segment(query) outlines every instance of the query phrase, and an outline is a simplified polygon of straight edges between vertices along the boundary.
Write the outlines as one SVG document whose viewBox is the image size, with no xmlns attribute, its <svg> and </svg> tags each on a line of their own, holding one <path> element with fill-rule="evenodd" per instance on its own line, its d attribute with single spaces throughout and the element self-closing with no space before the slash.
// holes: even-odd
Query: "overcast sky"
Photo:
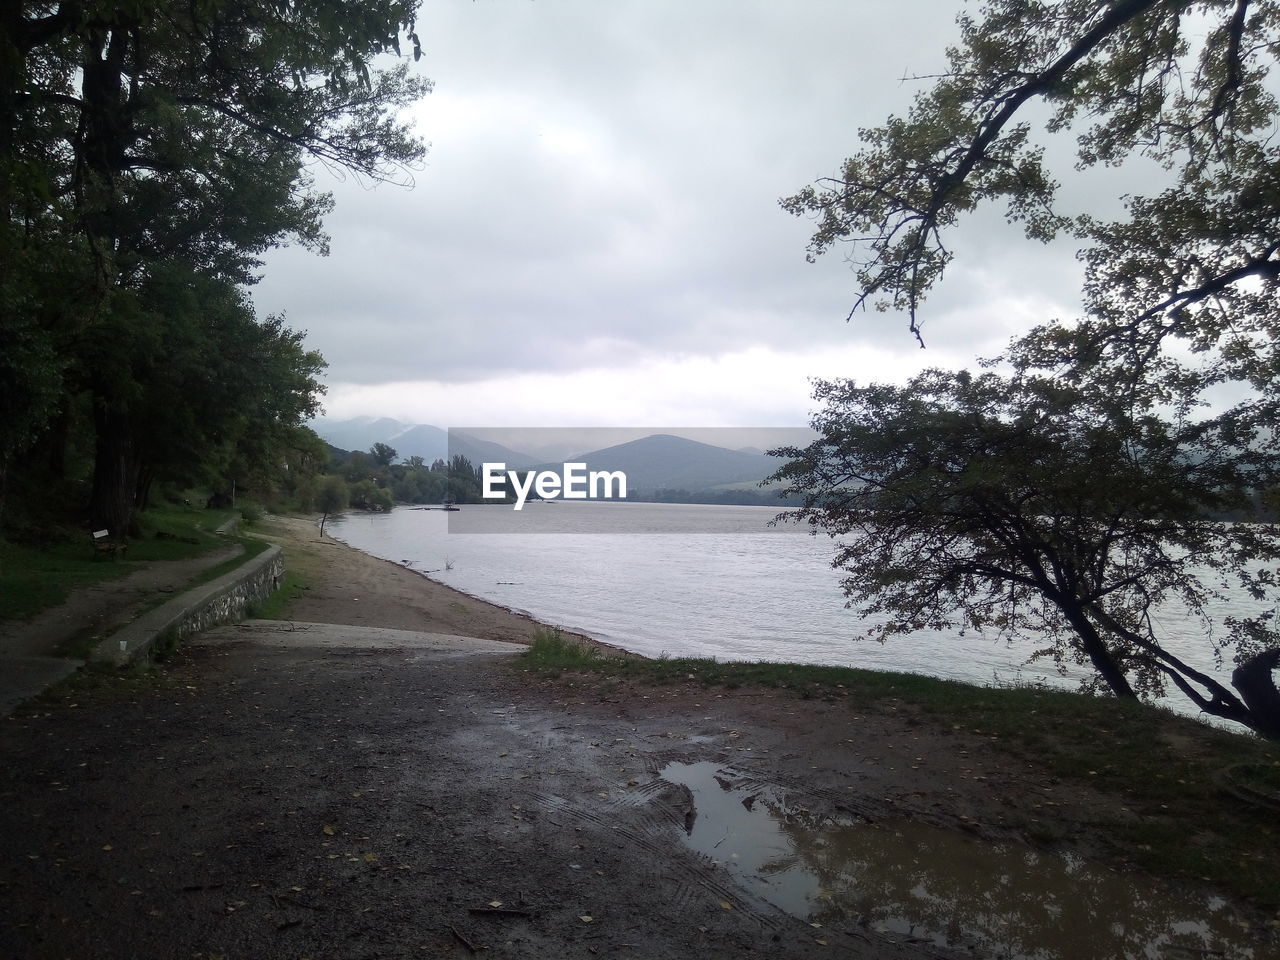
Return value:
<svg viewBox="0 0 1280 960">
<path fill-rule="evenodd" d="M 996 212 L 968 223 L 955 238 L 958 260 L 926 307 L 928 351 L 919 350 L 902 316 L 869 312 L 843 322 L 857 289 L 839 251 L 808 265 L 803 254 L 813 224 L 782 212 L 777 199 L 837 170 L 858 145 L 857 130 L 904 110 L 921 85 L 902 78 L 940 69 L 959 0 L 759 0 L 425 0 L 418 25 L 425 53 L 418 66 L 436 88 L 412 113 L 413 123 L 432 147 L 412 190 L 335 182 L 329 258 L 291 249 L 272 252 L 254 296 L 261 313 L 282 312 L 328 360 L 328 417 L 371 415 L 448 426 L 798 426 L 809 421 L 811 376 L 901 381 L 926 365 L 968 365 L 1034 322 L 1072 314 L 1080 275 L 1070 247 L 1030 244 Z"/>
</svg>

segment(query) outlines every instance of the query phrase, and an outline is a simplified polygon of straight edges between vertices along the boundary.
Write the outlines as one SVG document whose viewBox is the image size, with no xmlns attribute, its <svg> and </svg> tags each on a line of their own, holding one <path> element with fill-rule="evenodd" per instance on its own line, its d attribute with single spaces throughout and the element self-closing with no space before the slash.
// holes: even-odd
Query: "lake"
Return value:
<svg viewBox="0 0 1280 960">
<path fill-rule="evenodd" d="M 387 514 L 353 514 L 331 519 L 326 530 L 357 549 L 406 566 L 474 596 L 643 655 L 701 656 L 721 659 L 791 661 L 918 673 L 982 684 L 1039 683 L 1074 690 L 1083 672 L 1061 677 L 1050 664 L 1026 663 L 1036 645 L 1030 637 L 1008 642 L 970 630 L 928 631 L 897 637 L 884 644 L 856 639 L 867 624 L 845 607 L 837 572 L 831 568 L 832 541 L 791 524 L 767 526 L 778 510 L 769 507 L 557 501 L 528 503 L 518 514 L 507 505 L 465 505 L 456 513 L 403 506 Z M 1193 665 L 1228 682 L 1229 669 L 1216 669 L 1200 623 L 1167 614 L 1161 626 L 1169 648 Z M 1198 712 L 1183 696 L 1172 696 L 1166 704 L 1184 714 Z"/>
</svg>

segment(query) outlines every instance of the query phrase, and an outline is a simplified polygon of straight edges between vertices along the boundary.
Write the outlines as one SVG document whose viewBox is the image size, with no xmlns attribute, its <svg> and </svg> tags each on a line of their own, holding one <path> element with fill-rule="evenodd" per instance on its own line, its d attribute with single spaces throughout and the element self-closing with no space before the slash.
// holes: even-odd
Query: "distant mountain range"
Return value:
<svg viewBox="0 0 1280 960">
<path fill-rule="evenodd" d="M 623 471 L 627 476 L 629 492 L 643 494 L 663 490 L 705 491 L 745 485 L 751 487 L 778 469 L 779 461 L 751 448 L 734 450 L 667 434 L 658 434 L 572 456 L 572 461 L 585 463 L 588 470 Z M 343 421 L 315 420 L 310 426 L 328 443 L 346 450 L 367 450 L 375 443 L 385 443 L 395 448 L 401 461 L 417 455 L 428 463 L 461 454 L 478 466 L 485 462 L 502 462 L 510 469 L 559 469 L 563 461 L 549 459 L 544 452 L 526 452 L 426 424 L 407 424 L 388 418 L 360 418 Z"/>
<path fill-rule="evenodd" d="M 438 459 L 448 460 L 452 455 L 463 455 L 476 464 L 483 462 L 505 462 L 511 468 L 527 468 L 540 463 L 546 458 L 512 450 L 499 444 L 472 437 L 457 431 L 450 432 L 430 424 L 408 424 L 389 418 L 357 418 L 340 421 L 318 419 L 308 424 L 323 440 L 343 450 L 367 451 L 376 443 L 385 443 L 395 448 L 399 460 L 404 461 L 419 455 L 428 465 Z"/>
<path fill-rule="evenodd" d="M 583 454 L 574 460 L 585 463 L 588 471 L 622 471 L 626 474 L 629 491 L 649 492 L 665 489 L 697 491 L 762 480 L 776 470 L 779 462 L 763 454 L 737 451 L 666 434 L 658 434 Z"/>
</svg>

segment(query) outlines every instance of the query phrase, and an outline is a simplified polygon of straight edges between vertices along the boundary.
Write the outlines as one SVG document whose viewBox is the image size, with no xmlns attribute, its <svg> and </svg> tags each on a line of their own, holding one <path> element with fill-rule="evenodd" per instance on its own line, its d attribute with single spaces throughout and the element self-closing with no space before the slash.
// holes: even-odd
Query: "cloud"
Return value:
<svg viewBox="0 0 1280 960">
<path fill-rule="evenodd" d="M 996 216 L 967 230 L 955 268 L 928 304 L 929 351 L 923 360 L 901 317 L 872 312 L 843 323 L 855 292 L 854 276 L 838 252 L 808 265 L 803 253 L 812 225 L 783 213 L 777 199 L 834 170 L 857 146 L 857 129 L 904 110 L 923 83 L 900 82 L 904 75 L 936 72 L 954 32 L 951 2 L 887 3 L 650 0 L 442 3 L 422 9 L 423 67 L 437 88 L 411 115 L 433 148 L 411 191 L 334 182 L 331 256 L 324 261 L 298 250 L 273 251 L 255 297 L 263 312 L 283 312 L 329 360 L 333 414 L 384 414 L 434 422 L 565 422 L 591 397 L 597 421 L 720 425 L 804 420 L 810 375 L 907 375 L 925 363 L 968 362 L 980 351 L 995 352 L 1010 332 L 1069 308 L 1079 276 L 1069 249 L 1032 247 Z"/>
<path fill-rule="evenodd" d="M 328 418 L 343 419 L 360 416 L 388 416 L 407 422 L 427 422 L 443 427 L 597 427 L 638 425 L 675 427 L 806 426 L 813 411 L 812 379 L 852 378 L 861 382 L 899 382 L 929 366 L 966 366 L 970 359 L 963 350 L 896 351 L 856 343 L 838 347 L 786 350 L 761 345 L 713 356 L 694 354 L 647 357 L 625 365 L 612 362 L 561 373 L 527 372 L 462 383 L 423 379 L 376 384 L 334 383 L 325 404 Z"/>
</svg>

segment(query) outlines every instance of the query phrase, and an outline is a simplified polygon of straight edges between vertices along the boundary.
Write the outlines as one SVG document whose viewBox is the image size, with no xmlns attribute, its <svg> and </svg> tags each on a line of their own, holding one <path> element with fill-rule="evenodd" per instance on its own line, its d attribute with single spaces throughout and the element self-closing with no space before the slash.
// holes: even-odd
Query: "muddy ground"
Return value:
<svg viewBox="0 0 1280 960">
<path fill-rule="evenodd" d="M 538 678 L 522 670 L 513 654 L 311 644 L 305 629 L 282 641 L 276 632 L 225 629 L 185 646 L 154 680 L 64 689 L 0 725 L 0 957 L 384 958 L 477 955 L 540 958 L 918 957 L 993 956 L 1008 946 L 1064 959 L 1114 955 L 1090 928 L 1144 924 L 1159 932 L 1184 918 L 1159 911 L 1191 893 L 1120 875 L 1116 889 L 1140 891 L 1121 918 L 1073 917 L 1071 896 L 963 865 L 942 880 L 932 868 L 988 850 L 1011 850 L 1020 865 L 1046 858 L 1045 848 L 1105 862 L 1104 877 L 1123 864 L 1123 851 L 1096 849 L 1091 823 L 1130 815 L 1114 798 L 1074 788 L 1068 798 L 1032 764 L 996 749 L 980 734 L 924 720 L 905 706 L 867 710 L 843 698 L 804 700 L 776 692 L 633 687 L 620 682 Z M 671 771 L 710 768 L 733 808 L 770 808 L 777 828 L 794 833 L 793 863 L 775 863 L 755 880 L 734 869 L 737 838 L 695 849 L 689 840 L 721 830 L 715 811 Z M 842 837 L 809 828 L 834 821 L 906 841 L 896 863 L 853 879 L 883 893 L 883 909 L 834 897 L 849 879 Z M 343 580 L 386 565 L 335 547 L 331 563 L 311 566 L 311 601 L 339 604 Z M 961 914 L 1007 909 L 1015 911 L 994 939 L 966 934 Z M 929 905 L 922 929 L 895 923 L 892 899 L 908 895 Z M 786 908 L 796 878 L 817 883 L 808 910 Z M 377 576 L 345 603 L 378 610 Z M 1258 925 L 1238 941 L 1274 950 Z M 411 604 L 448 604 L 455 599 L 434 590 Z M 954 950 L 930 942 L 951 927 Z M 991 891 L 1011 887 L 997 904 Z"/>
</svg>

